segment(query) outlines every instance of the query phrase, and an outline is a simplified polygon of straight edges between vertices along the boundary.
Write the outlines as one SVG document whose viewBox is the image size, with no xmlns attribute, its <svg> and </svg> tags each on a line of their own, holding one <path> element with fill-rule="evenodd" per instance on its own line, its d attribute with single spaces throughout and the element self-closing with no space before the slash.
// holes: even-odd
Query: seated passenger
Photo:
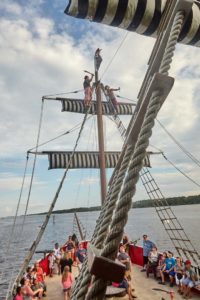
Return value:
<svg viewBox="0 0 200 300">
<path fill-rule="evenodd" d="M 124 247 L 126 252 L 129 253 L 129 247 L 130 243 L 129 239 L 127 235 L 124 235 L 122 241 L 122 243 Z"/>
<path fill-rule="evenodd" d="M 153 246 L 152 249 L 149 254 L 148 259 L 147 267 L 146 272 L 147 277 L 149 277 L 149 273 L 152 272 L 153 272 L 155 279 L 157 276 L 157 272 L 156 274 L 158 263 L 158 259 L 159 253 L 158 255 L 157 247 L 155 246 Z"/>
<path fill-rule="evenodd" d="M 122 288 L 126 289 L 126 293 L 128 294 L 129 300 L 131 300 L 138 297 L 132 294 L 133 289 L 132 289 L 131 285 L 127 279 L 126 277 L 126 275 L 121 283 L 114 283 L 113 281 L 112 285 L 115 287 Z"/>
<path fill-rule="evenodd" d="M 73 261 L 71 257 L 71 253 L 70 252 L 66 252 L 66 254 L 65 252 L 63 258 L 61 258 L 60 262 L 60 266 L 61 274 L 63 273 L 65 266 L 69 266 L 69 270 L 71 273 L 72 264 L 73 266 Z"/>
<path fill-rule="evenodd" d="M 174 268 L 176 261 L 174 257 L 173 258 L 173 253 L 169 251 L 168 252 L 168 257 L 165 259 L 163 268 L 160 271 L 161 281 L 158 283 L 161 284 L 165 285 L 165 274 L 168 274 L 169 276 L 170 282 L 170 286 L 173 287 L 175 272 L 174 273 Z"/>
<path fill-rule="evenodd" d="M 191 288 L 198 284 L 197 278 L 198 279 L 196 274 L 194 270 L 192 269 L 191 262 L 190 260 L 186 260 L 185 263 L 185 271 L 184 269 L 185 278 L 183 280 L 182 284 L 183 284 L 181 292 L 182 293 L 184 298 L 187 299 L 189 299 L 191 296 Z"/>
<path fill-rule="evenodd" d="M 181 293 L 182 289 L 182 283 L 184 279 L 184 265 L 182 261 L 182 258 L 181 257 L 177 257 L 176 259 L 176 263 L 174 267 L 175 276 L 175 280 L 176 284 L 178 287 L 178 292 Z"/>
<path fill-rule="evenodd" d="M 76 258 L 76 260 L 79 270 L 80 271 L 82 267 L 83 262 L 87 254 L 87 253 L 86 249 L 83 248 L 83 244 L 81 243 L 79 243 L 79 247 L 75 254 Z"/>
<path fill-rule="evenodd" d="M 21 286 L 18 286 L 16 290 L 16 294 L 14 298 L 14 300 L 23 300 L 23 295 L 21 290 Z"/>
<path fill-rule="evenodd" d="M 167 259 L 167 253 L 165 252 L 162 253 L 164 254 L 159 255 L 158 261 L 157 272 L 157 277 L 160 277 L 160 270 L 164 270 L 163 269 L 165 262 L 166 257 Z"/>
<path fill-rule="evenodd" d="M 62 283 L 64 295 L 64 300 L 66 300 L 70 299 L 71 293 L 71 287 L 74 280 L 74 278 L 72 274 L 69 270 L 69 266 L 65 266 L 62 276 Z"/>
<path fill-rule="evenodd" d="M 39 285 L 43 290 L 43 292 L 44 290 L 43 295 L 45 295 L 46 291 L 45 274 L 46 273 L 44 273 L 42 268 L 40 267 L 39 262 L 37 262 L 35 263 L 36 277 L 37 281 Z"/>
<path fill-rule="evenodd" d="M 41 287 L 34 291 L 31 289 L 30 285 L 30 281 L 28 279 L 22 278 L 21 282 L 20 280 L 21 288 L 21 292 L 23 296 L 23 299 L 26 300 L 33 300 L 34 298 L 34 296 L 39 295 L 39 298 L 41 298 L 43 294 L 43 289 Z"/>
</svg>

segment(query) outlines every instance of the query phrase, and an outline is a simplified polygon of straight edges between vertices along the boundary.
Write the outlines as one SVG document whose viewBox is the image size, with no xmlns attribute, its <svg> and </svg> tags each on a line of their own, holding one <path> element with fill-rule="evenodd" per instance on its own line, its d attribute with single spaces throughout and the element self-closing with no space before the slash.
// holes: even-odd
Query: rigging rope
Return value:
<svg viewBox="0 0 200 300">
<path fill-rule="evenodd" d="M 26 219 L 26 217 L 29 205 L 31 193 L 33 181 L 35 170 L 37 158 L 37 154 L 35 154 L 34 157 L 33 166 L 32 170 L 31 177 L 28 194 L 25 210 L 23 217 L 23 219 L 22 224 L 18 241 L 18 244 L 20 244 L 22 238 L 22 234 L 23 232 Z M 42 123 L 44 106 L 44 99 L 42 98 L 41 110 L 40 115 L 38 132 L 37 136 L 36 145 L 36 152 L 37 152 L 40 136 Z M 15 269 L 14 266 L 12 269 L 9 286 L 7 292 L 7 294 L 6 299 L 7 299 L 10 292 L 10 290 L 12 282 Z"/>
<path fill-rule="evenodd" d="M 124 99 L 128 100 L 132 102 L 136 105 L 137 103 L 138 102 L 134 100 L 123 96 L 117 95 L 115 96 L 122 99 Z"/>
<path fill-rule="evenodd" d="M 165 153 L 161 153 L 162 155 L 165 159 L 167 161 L 179 172 L 190 181 L 196 185 L 196 186 L 200 187 L 200 184 L 199 184 L 184 172 L 179 168 L 171 161 L 166 157 L 167 156 L 163 154 Z"/>
<path fill-rule="evenodd" d="M 50 142 L 55 140 L 67 134 L 69 134 L 77 130 L 81 127 L 82 122 L 79 122 L 78 124 L 73 127 L 71 127 L 73 128 L 57 136 L 56 137 L 42 143 L 38 145 L 38 148 L 47 144 Z M 34 147 L 30 149 L 27 151 L 31 153 L 31 151 L 32 151 L 37 147 Z M 89 116 L 87 120 L 89 120 L 92 116 L 93 115 Z"/>
<path fill-rule="evenodd" d="M 124 37 L 120 43 L 118 47 L 110 61 L 104 70 L 102 75 L 101 76 L 101 77 L 100 82 L 101 80 L 107 71 L 113 61 L 117 54 L 120 49 L 125 41 L 129 33 L 130 32 L 126 32 L 125 36 Z"/>
<path fill-rule="evenodd" d="M 136 184 L 139 178 L 139 173 L 142 168 L 142 161 L 146 154 L 146 150 L 148 146 L 150 137 L 151 137 L 155 119 L 161 106 L 162 97 L 159 90 L 155 90 L 152 94 L 138 138 L 131 159 L 128 172 L 125 181 L 123 189 L 120 196 L 110 228 L 110 231 L 105 241 L 105 246 L 100 254 L 107 258 L 114 259 L 116 256 L 119 244 L 123 234 L 123 230 L 128 218 L 128 212 L 131 208 L 132 198 L 135 193 L 136 188 Z M 181 30 L 184 18 L 184 13 L 180 11 L 176 13 L 165 52 L 160 67 L 159 72 L 165 75 L 168 75 L 176 43 Z M 85 298 L 86 300 L 95 299 L 103 299 L 106 289 L 106 281 L 101 278 L 95 277 L 91 287 Z M 129 148 L 131 148 L 130 144 Z"/>
<path fill-rule="evenodd" d="M 8 256 L 10 253 L 10 247 L 12 239 L 14 235 L 15 227 L 18 214 L 21 201 L 22 195 L 23 192 L 25 179 L 27 170 L 29 155 L 27 154 L 25 166 L 24 171 L 22 182 L 21 188 L 20 191 L 19 197 L 15 214 L 12 226 L 11 231 L 9 235 L 8 243 L 5 249 L 4 255 L 6 258 L 6 260 L 4 261 L 8 262 Z M 1 269 L 0 277 L 0 281 L 2 280 L 4 273 L 3 269 L 2 271 Z"/>
<path fill-rule="evenodd" d="M 200 161 L 193 155 L 183 146 L 179 143 L 181 142 L 176 141 L 178 140 L 176 139 L 175 138 L 166 128 L 157 118 L 158 125 L 159 124 L 161 127 L 174 142 L 191 160 L 197 165 L 200 167 Z"/>
<path fill-rule="evenodd" d="M 55 195 L 51 204 L 48 212 L 39 232 L 37 236 L 30 249 L 29 250 L 27 255 L 16 279 L 14 285 L 16 284 L 19 282 L 22 276 L 24 271 L 27 267 L 41 239 L 43 235 L 43 233 L 47 225 L 57 200 L 62 187 L 68 171 L 73 158 L 75 152 L 78 145 L 79 140 L 84 127 L 85 121 L 86 123 L 88 113 L 91 107 L 91 105 L 90 105 L 87 110 L 83 120 L 82 125 L 78 134 L 72 153 L 68 162 L 68 164 L 58 187 Z M 8 294 L 6 299 L 8 299 L 9 294 L 11 291 L 8 291 Z M 12 291 L 14 288 L 14 286 L 13 287 Z"/>
<path fill-rule="evenodd" d="M 65 95 L 69 94 L 78 93 L 83 91 L 83 89 L 79 89 L 81 90 L 77 90 L 69 92 L 65 92 L 54 94 L 47 95 L 43 96 L 43 98 L 48 97 L 61 95 Z"/>
</svg>

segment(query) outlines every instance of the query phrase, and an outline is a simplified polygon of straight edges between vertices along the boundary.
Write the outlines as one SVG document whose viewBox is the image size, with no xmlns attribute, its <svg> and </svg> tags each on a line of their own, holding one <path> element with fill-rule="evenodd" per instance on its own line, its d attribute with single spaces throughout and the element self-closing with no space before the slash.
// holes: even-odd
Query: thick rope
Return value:
<svg viewBox="0 0 200 300">
<path fill-rule="evenodd" d="M 113 187 L 108 200 L 106 200 L 107 206 L 106 204 L 106 209 L 103 215 L 103 218 L 98 231 L 94 231 L 94 236 L 96 236 L 96 238 L 90 242 L 94 244 L 94 246 L 100 249 L 103 247 L 105 239 L 108 233 L 109 227 L 111 223 L 114 209 L 115 209 L 117 200 L 118 200 L 118 196 L 122 186 L 125 175 L 132 151 L 131 152 L 131 147 L 128 147 L 125 152 L 122 163 L 118 172 L 118 176 L 114 178 L 113 184 L 112 182 Z M 84 299 L 84 295 L 87 293 L 88 287 L 89 284 L 91 279 L 91 275 L 88 270 L 88 267 L 84 274 L 84 278 L 82 282 L 79 290 L 77 295 L 77 299 Z"/>
<path fill-rule="evenodd" d="M 152 134 L 152 129 L 154 126 L 154 121 L 161 106 L 162 97 L 159 91 L 154 91 L 152 94 L 142 126 L 133 154 L 127 175 L 125 181 L 124 186 L 119 199 L 113 220 L 112 221 L 110 231 L 106 239 L 104 248 L 101 254 L 103 256 L 114 260 L 117 254 L 119 244 L 122 238 L 124 226 L 126 225 L 128 218 L 128 213 L 132 204 L 132 198 L 136 190 L 136 184 L 139 178 L 139 173 L 143 166 L 142 162 L 146 154 L 146 150 L 149 144 L 149 140 Z M 182 27 L 184 16 L 183 12 L 178 12 L 175 17 L 169 39 L 160 68 L 160 73 L 167 75 L 174 53 L 175 46 Z M 100 300 L 104 298 L 107 282 L 101 278 L 95 278 L 91 288 L 86 296 L 86 300 Z"/>
<path fill-rule="evenodd" d="M 85 259 L 80 273 L 78 279 L 77 277 L 76 283 L 73 289 L 71 299 L 81 299 L 82 296 L 86 294 L 88 286 L 91 280 L 91 275 L 88 269 L 88 261 L 86 256 L 86 259 Z M 112 192 L 112 188 L 115 184 L 116 179 L 118 174 L 116 170 L 115 175 L 113 181 L 113 185 L 109 188 L 108 193 L 106 197 L 106 201 L 104 203 L 98 219 L 97 220 L 95 228 L 93 235 L 90 242 L 95 244 L 95 241 L 98 235 L 98 233 L 101 227 L 101 225 L 104 219 L 104 216 L 107 210 L 108 204 L 109 206 L 110 197 Z"/>
</svg>

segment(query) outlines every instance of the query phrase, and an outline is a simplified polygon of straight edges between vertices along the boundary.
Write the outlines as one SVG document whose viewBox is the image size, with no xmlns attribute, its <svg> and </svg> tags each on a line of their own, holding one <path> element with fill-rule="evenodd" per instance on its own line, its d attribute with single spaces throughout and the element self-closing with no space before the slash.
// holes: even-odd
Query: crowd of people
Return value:
<svg viewBox="0 0 200 300">
<path fill-rule="evenodd" d="M 61 275 L 61 282 L 64 296 L 64 300 L 69 299 L 72 285 L 75 279 L 72 273 L 72 266 L 76 266 L 80 272 L 84 259 L 87 254 L 87 250 L 84 248 L 82 243 L 78 243 L 76 239 L 72 239 L 72 236 L 69 236 L 68 239 L 64 245 L 60 247 L 58 243 L 55 243 L 54 250 L 50 251 L 47 257 L 48 261 L 49 277 L 53 277 L 55 273 L 56 274 Z M 38 261 L 31 267 L 30 265 L 26 270 L 26 272 L 20 282 L 20 286 L 17 287 L 16 294 L 13 300 L 36 300 L 46 296 L 46 289 L 47 291 L 45 280 L 46 275 Z"/>
<path fill-rule="evenodd" d="M 171 251 L 167 251 L 162 253 L 159 252 L 155 244 L 151 241 L 149 239 L 147 235 L 143 235 L 143 252 L 144 258 L 143 256 L 144 266 L 141 272 L 146 272 L 146 275 L 148 278 L 150 273 L 153 273 L 155 278 L 159 280 L 158 283 L 162 285 L 166 285 L 166 280 L 168 280 L 171 288 L 175 283 L 178 287 L 178 292 L 182 295 L 184 299 L 189 299 L 191 296 L 191 289 L 196 286 L 200 286 L 200 281 L 198 281 L 198 277 L 193 268 L 190 260 L 183 261 L 182 257 L 175 257 Z"/>
<path fill-rule="evenodd" d="M 154 242 L 150 241 L 147 235 L 143 235 L 143 268 L 141 271 L 146 273 L 147 279 L 151 273 L 152 273 L 160 285 L 165 285 L 167 280 L 172 288 L 175 283 L 178 287 L 178 292 L 182 295 L 184 299 L 189 299 L 191 296 L 191 289 L 200 284 L 193 268 L 190 260 L 183 261 L 181 257 L 174 257 L 172 252 L 168 251 L 161 253 L 158 250 Z M 61 275 L 61 282 L 64 296 L 64 300 L 70 299 L 71 289 L 75 279 L 72 273 L 72 266 L 77 267 L 80 273 L 84 260 L 87 255 L 87 251 L 82 242 L 78 243 L 78 241 L 70 236 L 64 245 L 60 247 L 58 243 L 56 243 L 54 248 L 48 255 L 49 276 L 52 277 L 56 274 Z M 17 289 L 14 300 L 36 300 L 46 296 L 46 291 L 45 274 L 38 261 L 32 267 L 28 267 Z M 111 283 L 113 287 L 117 287 L 125 289 L 130 300 L 137 298 L 131 281 L 132 267 L 131 260 L 129 254 L 129 248 L 132 243 L 129 239 L 127 235 L 124 235 L 117 255 L 117 260 L 125 265 L 125 272 L 123 280 L 119 283 L 113 282 Z"/>
</svg>

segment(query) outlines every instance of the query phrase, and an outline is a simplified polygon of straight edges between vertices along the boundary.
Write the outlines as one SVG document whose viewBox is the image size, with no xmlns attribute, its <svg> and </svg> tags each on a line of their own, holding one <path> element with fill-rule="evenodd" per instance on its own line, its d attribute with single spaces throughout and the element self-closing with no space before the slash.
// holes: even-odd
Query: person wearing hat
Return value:
<svg viewBox="0 0 200 300">
<path fill-rule="evenodd" d="M 94 73 L 93 75 L 92 73 L 90 78 L 87 74 L 84 78 L 84 80 L 83 84 L 85 97 L 84 98 L 84 102 L 85 106 L 89 106 L 90 103 L 92 99 L 92 89 L 90 84 L 94 76 Z"/>
<path fill-rule="evenodd" d="M 185 272 L 184 270 L 185 277 L 182 283 L 183 284 L 181 292 L 181 294 L 183 294 L 184 299 L 189 299 L 191 296 L 191 288 L 193 288 L 196 284 L 197 280 L 197 276 L 191 265 L 191 261 L 190 260 L 186 260 L 185 263 Z"/>
</svg>

